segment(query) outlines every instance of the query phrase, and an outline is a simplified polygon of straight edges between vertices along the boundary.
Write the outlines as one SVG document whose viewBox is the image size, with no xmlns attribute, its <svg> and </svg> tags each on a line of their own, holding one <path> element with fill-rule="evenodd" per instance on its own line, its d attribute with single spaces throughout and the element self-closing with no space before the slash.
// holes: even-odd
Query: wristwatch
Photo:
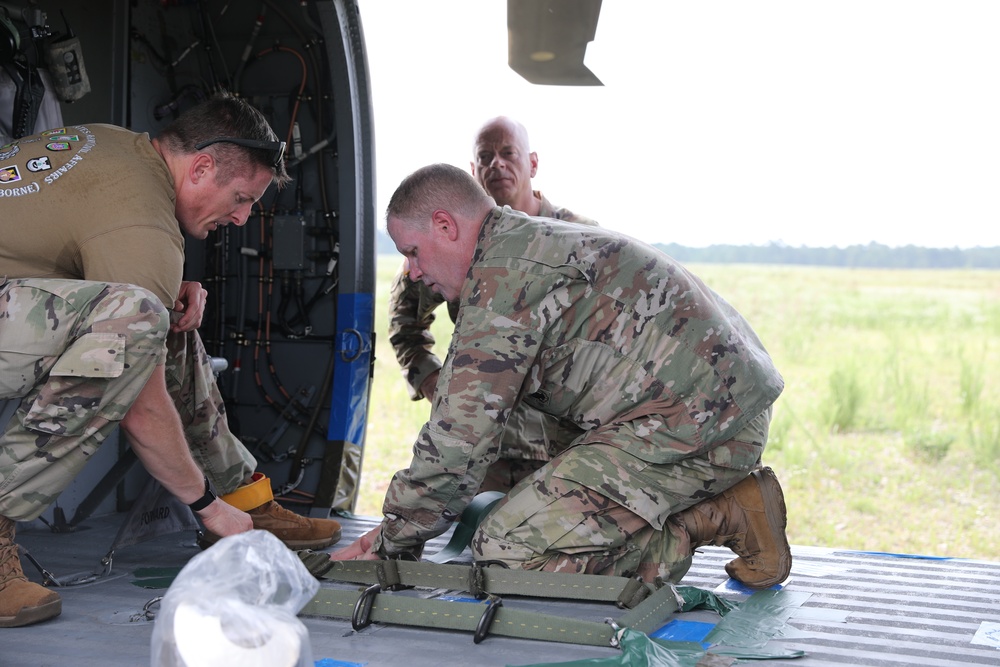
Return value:
<svg viewBox="0 0 1000 667">
<path fill-rule="evenodd" d="M 205 480 L 205 492 L 203 496 L 188 505 L 191 510 L 197 512 L 203 510 L 213 502 L 218 497 L 212 489 L 209 481 L 206 475 Z"/>
</svg>

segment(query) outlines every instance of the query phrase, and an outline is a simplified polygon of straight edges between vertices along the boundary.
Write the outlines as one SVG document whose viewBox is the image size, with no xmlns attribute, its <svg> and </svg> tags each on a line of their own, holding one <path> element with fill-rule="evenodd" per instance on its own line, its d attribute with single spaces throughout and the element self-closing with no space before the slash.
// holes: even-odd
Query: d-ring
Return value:
<svg viewBox="0 0 1000 667">
<path fill-rule="evenodd" d="M 353 362 L 361 356 L 364 348 L 364 338 L 358 330 L 353 328 L 348 328 L 343 331 L 344 339 L 344 349 L 340 349 L 340 355 L 343 361 L 347 363 Z M 350 353 L 346 348 L 346 336 L 350 335 L 356 338 L 358 347 L 356 351 Z"/>
<path fill-rule="evenodd" d="M 380 584 L 373 584 L 364 590 L 361 594 L 355 605 L 352 615 L 352 626 L 355 631 L 359 631 L 367 627 L 371 624 L 371 612 L 375 596 L 382 590 Z"/>
<path fill-rule="evenodd" d="M 478 623 L 474 636 L 474 643 L 479 644 L 488 634 L 497 612 L 503 605 L 502 599 L 499 596 L 489 595 L 487 601 L 487 607 L 484 611 Z"/>
</svg>

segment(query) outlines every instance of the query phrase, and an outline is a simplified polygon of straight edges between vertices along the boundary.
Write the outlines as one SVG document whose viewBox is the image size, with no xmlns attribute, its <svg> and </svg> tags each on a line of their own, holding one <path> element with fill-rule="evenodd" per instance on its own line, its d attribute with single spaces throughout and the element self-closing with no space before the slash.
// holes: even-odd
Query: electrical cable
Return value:
<svg viewBox="0 0 1000 667">
<path fill-rule="evenodd" d="M 271 304 L 273 295 L 274 275 L 273 261 L 265 261 L 273 258 L 273 224 L 276 199 L 266 217 L 262 217 L 262 223 L 260 227 L 260 242 L 262 250 L 267 249 L 259 256 L 258 301 L 258 311 L 261 317 L 258 321 L 257 337 L 254 349 L 254 379 L 263 391 L 263 382 L 261 374 L 261 353 L 262 349 L 266 362 L 268 371 L 278 390 L 286 401 L 291 400 L 291 395 L 280 380 L 274 366 L 270 348 L 271 340 Z M 301 69 L 301 79 L 292 109 L 286 141 L 290 142 L 292 138 L 292 128 L 296 121 L 301 101 L 301 97 L 307 83 L 308 71 L 305 59 L 295 50 L 285 46 L 277 45 L 259 52 L 256 56 L 258 59 L 266 55 L 281 53 L 291 54 L 298 59 Z M 277 405 L 270 396 L 265 395 L 265 400 Z"/>
<path fill-rule="evenodd" d="M 308 338 L 332 343 L 336 336 L 336 291 L 338 287 L 338 216 L 332 208 L 326 162 L 336 151 L 336 135 L 325 128 L 333 125 L 328 60 L 322 57 L 322 31 L 310 17 L 311 2 L 298 3 L 303 15 L 293 18 L 272 0 L 262 0 L 255 15 L 225 1 L 221 10 L 209 16 L 209 0 L 196 0 L 191 19 L 206 55 L 205 59 L 161 54 L 137 29 L 132 36 L 151 54 L 150 63 L 170 82 L 171 100 L 157 108 L 162 117 L 176 112 L 184 98 L 199 86 L 177 87 L 177 77 L 195 67 L 201 76 L 201 90 L 220 89 L 225 85 L 267 113 L 267 98 L 275 103 L 282 126 L 271 123 L 289 146 L 309 145 L 308 154 L 286 156 L 288 170 L 296 169 L 293 207 L 288 189 L 275 192 L 256 206 L 246 227 L 220 229 L 211 256 L 206 255 L 206 269 L 214 273 L 208 281 L 216 292 L 213 328 L 217 336 L 213 349 L 234 351 L 227 399 L 239 406 L 240 374 L 252 366 L 252 379 L 266 404 L 302 429 L 300 446 L 290 450 L 296 458 L 289 475 L 289 494 L 301 494 L 293 502 L 312 504 L 308 494 L 296 490 L 306 467 L 316 461 L 305 457 L 307 445 L 316 434 L 325 437 L 319 418 L 329 407 L 335 352 L 331 343 L 322 387 L 317 399 L 289 413 L 285 410 L 295 401 L 279 373 L 287 364 L 272 344 L 279 341 L 283 332 L 288 339 Z M 308 252 L 316 272 L 285 274 L 287 292 L 275 294 L 275 279 L 282 276 L 274 266 L 275 220 L 290 211 L 303 211 L 320 204 L 309 234 L 315 238 L 315 252 Z M 267 79 L 251 78 L 249 70 L 265 60 L 270 66 L 265 75 L 277 70 L 285 81 L 294 79 L 283 64 L 270 63 L 281 55 L 299 63 L 300 77 L 287 95 L 248 89 Z M 236 13 L 244 20 L 253 15 L 242 56 L 229 70 L 215 29 L 230 25 Z M 334 301 L 331 315 L 323 317 L 322 326 L 333 325 L 332 335 L 314 335 L 314 309 L 328 297 Z M 268 47 L 261 43 L 271 31 L 278 18 L 301 44 L 276 42 Z M 317 177 L 319 186 L 308 193 L 319 200 L 310 204 L 302 190 Z M 282 117 L 288 112 L 287 133 Z M 236 409 L 230 411 L 231 420 L 239 414 Z M 220 33 L 229 41 L 231 33 Z"/>
<path fill-rule="evenodd" d="M 205 0 L 197 0 L 197 8 L 204 36 L 206 58 L 212 79 L 213 89 L 218 90 L 224 89 L 232 91 L 232 81 L 221 50 L 221 46 L 216 38 L 214 26 L 208 12 Z M 213 61 L 213 46 L 219 57 L 225 77 L 226 85 L 222 85 L 217 74 Z"/>
<path fill-rule="evenodd" d="M 242 75 L 264 23 L 267 8 L 266 4 L 262 2 L 249 37 L 242 53 L 238 67 L 233 77 L 234 85 L 234 92 L 239 93 L 241 84 Z"/>
</svg>

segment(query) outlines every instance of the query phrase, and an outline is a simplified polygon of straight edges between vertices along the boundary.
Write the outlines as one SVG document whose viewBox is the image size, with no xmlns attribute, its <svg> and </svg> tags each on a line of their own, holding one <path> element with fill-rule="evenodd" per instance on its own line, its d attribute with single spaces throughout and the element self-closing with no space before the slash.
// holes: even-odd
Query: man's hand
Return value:
<svg viewBox="0 0 1000 667">
<path fill-rule="evenodd" d="M 207 290 L 203 289 L 199 282 L 182 282 L 177 299 L 174 304 L 173 310 L 182 315 L 179 319 L 171 324 L 171 331 L 175 333 L 193 331 L 201 325 L 207 298 Z"/>
<path fill-rule="evenodd" d="M 435 370 L 434 372 L 428 375 L 420 385 L 420 390 L 429 402 L 433 402 L 436 390 L 436 386 L 440 372 L 439 370 Z"/>
<path fill-rule="evenodd" d="M 335 551 L 330 554 L 330 560 L 378 560 L 379 556 L 373 552 L 373 546 L 375 538 L 381 529 L 381 524 L 360 537 L 352 544 L 344 548 Z"/>
<path fill-rule="evenodd" d="M 238 534 L 253 529 L 253 524 L 250 515 L 217 498 L 204 509 L 197 513 L 207 529 L 213 533 L 222 537 Z"/>
</svg>

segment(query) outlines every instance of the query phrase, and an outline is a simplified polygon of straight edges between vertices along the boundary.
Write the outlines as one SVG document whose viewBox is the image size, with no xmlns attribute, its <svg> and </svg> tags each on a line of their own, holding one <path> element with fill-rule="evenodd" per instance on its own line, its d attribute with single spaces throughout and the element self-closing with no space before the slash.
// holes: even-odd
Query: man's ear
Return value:
<svg viewBox="0 0 1000 667">
<path fill-rule="evenodd" d="M 536 152 L 532 151 L 529 155 L 529 159 L 531 167 L 530 173 L 530 177 L 534 178 L 536 174 L 538 165 L 538 157 Z"/>
<path fill-rule="evenodd" d="M 199 153 L 194 156 L 190 163 L 188 171 L 189 178 L 193 184 L 197 184 L 203 179 L 211 176 L 214 172 L 215 166 L 215 162 L 211 155 L 207 153 Z"/>
<path fill-rule="evenodd" d="M 432 231 L 435 233 L 444 234 L 449 241 L 455 241 L 458 236 L 458 226 L 454 218 L 445 209 L 437 209 L 432 213 L 431 220 Z"/>
</svg>

